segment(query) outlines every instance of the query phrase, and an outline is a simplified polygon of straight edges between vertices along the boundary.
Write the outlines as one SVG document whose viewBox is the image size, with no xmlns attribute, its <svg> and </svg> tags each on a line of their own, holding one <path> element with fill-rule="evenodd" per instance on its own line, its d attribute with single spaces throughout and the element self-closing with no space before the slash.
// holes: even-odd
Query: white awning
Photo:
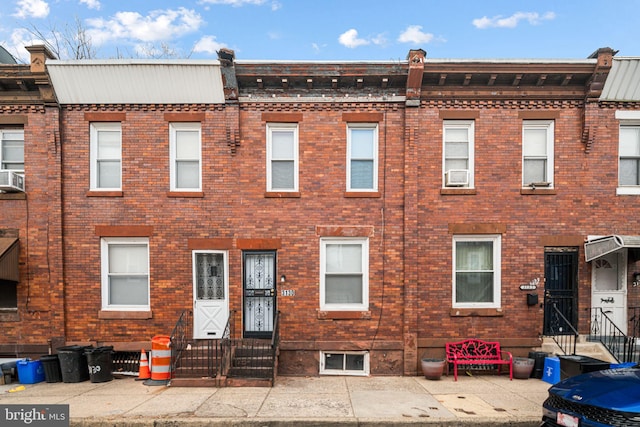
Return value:
<svg viewBox="0 0 640 427">
<path fill-rule="evenodd" d="M 586 263 L 610 253 L 616 252 L 624 248 L 640 248 L 640 236 L 632 236 L 611 235 L 592 239 L 585 243 L 585 255 Z"/>
</svg>

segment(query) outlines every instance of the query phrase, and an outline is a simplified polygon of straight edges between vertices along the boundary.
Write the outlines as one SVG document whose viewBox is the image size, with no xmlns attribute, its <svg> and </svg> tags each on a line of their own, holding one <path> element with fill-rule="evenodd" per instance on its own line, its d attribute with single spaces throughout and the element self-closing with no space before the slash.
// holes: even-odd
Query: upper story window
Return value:
<svg viewBox="0 0 640 427">
<path fill-rule="evenodd" d="M 298 191 L 298 165 L 299 161 L 298 154 L 298 125 L 286 123 L 280 124 L 272 123 L 267 125 L 267 191 L 273 191 L 294 192 Z"/>
<path fill-rule="evenodd" d="M 553 187 L 554 155 L 554 122 L 547 120 L 527 120 L 523 121 L 522 152 L 523 159 L 522 182 L 522 187 Z"/>
<path fill-rule="evenodd" d="M 640 124 L 634 125 L 621 125 L 619 131 L 619 186 L 622 187 L 626 186 L 635 187 L 640 189 Z"/>
<path fill-rule="evenodd" d="M 463 187 L 474 188 L 474 120 L 445 120 L 443 124 L 443 187 Z"/>
<path fill-rule="evenodd" d="M 378 125 L 367 123 L 357 124 L 353 123 L 348 125 L 347 130 L 347 191 L 378 191 Z"/>
<path fill-rule="evenodd" d="M 149 310 L 150 306 L 149 289 L 149 238 L 102 238 L 101 243 L 101 254 L 102 266 L 101 270 L 102 292 L 102 308 L 108 310 Z"/>
<path fill-rule="evenodd" d="M 368 238 L 321 238 L 320 265 L 321 274 L 320 283 L 320 310 L 368 310 L 368 269 L 369 259 Z"/>
<path fill-rule="evenodd" d="M 170 123 L 170 189 L 173 191 L 201 191 L 201 123 Z"/>
<path fill-rule="evenodd" d="M 92 190 L 121 190 L 122 162 L 121 122 L 97 122 L 90 125 L 90 147 L 91 167 L 90 186 Z"/>
<path fill-rule="evenodd" d="M 19 171 L 24 171 L 24 129 L 17 129 L 7 128 L 5 129 L 0 129 L 0 169 L 5 169 Z"/>
<path fill-rule="evenodd" d="M 453 271 L 453 308 L 500 308 L 501 270 L 501 235 L 454 235 L 453 240 L 453 256 L 454 260 Z"/>
</svg>

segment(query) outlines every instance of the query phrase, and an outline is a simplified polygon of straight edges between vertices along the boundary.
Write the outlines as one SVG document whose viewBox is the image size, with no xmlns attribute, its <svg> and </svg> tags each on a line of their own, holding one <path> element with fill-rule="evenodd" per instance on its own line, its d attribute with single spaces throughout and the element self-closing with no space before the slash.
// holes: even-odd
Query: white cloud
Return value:
<svg viewBox="0 0 640 427">
<path fill-rule="evenodd" d="M 430 33 L 426 33 L 422 31 L 422 26 L 416 25 L 411 25 L 406 28 L 398 37 L 398 42 L 405 43 L 412 43 L 417 44 L 428 43 L 434 39 L 434 35 Z"/>
<path fill-rule="evenodd" d="M 217 4 L 230 5 L 234 7 L 240 7 L 246 5 L 261 5 L 267 2 L 265 0 L 201 0 L 201 3 L 208 4 Z"/>
<path fill-rule="evenodd" d="M 202 52 L 210 54 L 214 54 L 222 48 L 227 47 L 226 44 L 216 41 L 216 36 L 205 36 L 201 38 L 201 39 L 197 41 L 193 49 L 194 52 L 198 53 Z"/>
<path fill-rule="evenodd" d="M 203 22 L 202 17 L 194 11 L 184 8 L 180 8 L 176 10 L 159 10 L 151 11 L 147 17 L 135 12 L 119 12 L 109 19 L 98 18 L 94 19 L 87 19 L 87 31 L 94 43 L 101 45 L 107 41 L 120 39 L 147 42 L 153 42 L 173 39 L 198 30 Z"/>
<path fill-rule="evenodd" d="M 84 4 L 90 9 L 100 10 L 101 6 L 101 4 L 99 0 L 79 0 L 80 4 Z"/>
<path fill-rule="evenodd" d="M 472 22 L 475 27 L 479 29 L 494 28 L 515 28 L 520 21 L 527 21 L 532 25 L 538 25 L 543 21 L 555 19 L 555 12 L 546 12 L 545 14 L 541 15 L 536 12 L 517 12 L 507 18 L 499 15 L 489 18 L 485 16 L 481 18 L 475 19 Z"/>
<path fill-rule="evenodd" d="M 340 44 L 341 44 L 348 48 L 355 48 L 361 46 L 370 44 L 370 42 L 364 39 L 358 38 L 358 31 L 354 29 L 350 29 L 340 35 L 338 39 Z"/>
<path fill-rule="evenodd" d="M 46 1 L 42 0 L 17 0 L 17 8 L 16 12 L 13 16 L 20 18 L 44 18 L 48 16 L 50 10 L 49 5 Z"/>
<path fill-rule="evenodd" d="M 33 34 L 24 28 L 12 30 L 9 41 L 2 40 L 0 42 L 15 59 L 19 62 L 28 64 L 30 61 L 30 54 L 24 47 L 43 43 L 45 41 L 35 38 Z"/>
</svg>

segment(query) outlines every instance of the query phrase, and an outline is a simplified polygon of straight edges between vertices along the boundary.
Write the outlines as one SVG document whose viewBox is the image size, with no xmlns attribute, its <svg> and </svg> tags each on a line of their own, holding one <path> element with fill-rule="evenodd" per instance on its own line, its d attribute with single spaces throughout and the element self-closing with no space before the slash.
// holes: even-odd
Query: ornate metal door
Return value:
<svg viewBox="0 0 640 427">
<path fill-rule="evenodd" d="M 225 252 L 204 251 L 193 253 L 194 300 L 193 333 L 195 339 L 207 339 L 222 338 L 229 314 L 228 299 L 228 285 L 227 258 Z"/>
<path fill-rule="evenodd" d="M 271 338 L 276 310 L 276 290 L 275 286 L 276 266 L 276 251 L 256 251 L 254 252 L 244 252 L 243 257 L 244 268 L 243 287 L 244 291 L 243 330 L 244 337 L 251 338 Z"/>
<path fill-rule="evenodd" d="M 561 313 L 570 323 L 573 327 L 577 329 L 577 299 L 578 267 L 578 252 L 577 248 L 569 247 L 545 248 L 545 279 L 544 316 L 543 335 L 552 335 L 557 334 L 552 320 L 556 317 L 552 306 L 556 306 Z M 568 333 L 565 326 L 562 332 Z"/>
</svg>

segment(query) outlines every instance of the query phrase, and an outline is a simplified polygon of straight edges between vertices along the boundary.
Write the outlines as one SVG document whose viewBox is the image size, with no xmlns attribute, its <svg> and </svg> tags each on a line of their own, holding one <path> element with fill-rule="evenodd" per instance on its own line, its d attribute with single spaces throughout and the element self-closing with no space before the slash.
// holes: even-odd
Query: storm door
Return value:
<svg viewBox="0 0 640 427">
<path fill-rule="evenodd" d="M 220 251 L 193 251 L 193 282 L 194 290 L 193 329 L 194 339 L 213 339 L 222 337 L 226 326 L 229 314 L 227 253 Z"/>
<path fill-rule="evenodd" d="M 560 335 L 572 333 L 563 319 L 557 315 L 553 307 L 555 306 L 566 320 L 577 330 L 577 295 L 578 249 L 573 247 L 545 248 L 544 322 L 543 335 Z"/>
<path fill-rule="evenodd" d="M 607 333 L 606 322 L 603 321 L 600 309 L 625 335 L 627 331 L 627 299 L 626 276 L 626 249 L 604 255 L 592 261 L 592 307 L 591 332 L 596 335 Z"/>
<path fill-rule="evenodd" d="M 276 251 L 253 251 L 243 253 L 244 274 L 243 279 L 244 300 L 243 321 L 243 336 L 247 338 L 271 338 L 273 329 L 276 310 L 276 291 L 275 287 L 276 265 Z"/>
</svg>

